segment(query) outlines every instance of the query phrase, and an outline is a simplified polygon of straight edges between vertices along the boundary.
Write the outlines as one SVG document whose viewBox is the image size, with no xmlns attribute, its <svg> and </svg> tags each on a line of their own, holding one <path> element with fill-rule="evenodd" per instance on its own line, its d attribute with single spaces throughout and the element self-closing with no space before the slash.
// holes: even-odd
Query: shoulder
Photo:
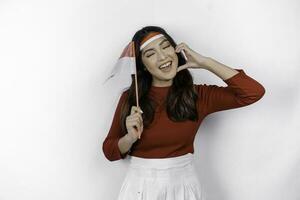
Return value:
<svg viewBox="0 0 300 200">
<path fill-rule="evenodd" d="M 123 89 L 122 89 L 120 93 L 120 99 L 124 99 L 128 97 L 129 93 L 129 88 L 128 87 Z"/>
<path fill-rule="evenodd" d="M 118 96 L 114 101 L 113 99 L 114 103 L 113 103 L 115 106 L 115 113 L 119 113 L 123 111 L 121 110 L 123 110 L 125 105 L 127 104 L 125 103 L 129 100 L 127 100 L 128 92 L 127 90 L 122 90 L 121 92 L 120 90 L 117 96 Z M 120 114 L 116 114 L 114 115 L 118 115 Z"/>
<path fill-rule="evenodd" d="M 118 96 L 119 96 L 118 101 L 118 107 L 121 106 L 119 107 L 123 107 L 124 103 L 125 105 L 127 101 L 128 103 L 129 90 L 127 87 L 126 89 L 122 89 Z"/>
<path fill-rule="evenodd" d="M 211 98 L 221 98 L 222 94 L 227 91 L 225 86 L 220 86 L 213 84 L 195 84 L 196 93 L 197 93 L 199 100 L 200 101 L 204 101 L 205 103 L 209 102 Z"/>
<path fill-rule="evenodd" d="M 209 89 L 214 86 L 213 85 L 203 84 L 194 84 L 194 88 L 196 93 L 197 93 L 197 106 L 198 106 L 200 111 L 205 115 L 207 111 L 207 107 L 209 100 L 209 94 L 211 90 Z"/>
<path fill-rule="evenodd" d="M 216 85 L 200 84 L 194 84 L 195 91 L 196 91 L 198 95 L 201 95 L 207 92 L 213 88 L 217 86 Z"/>
</svg>

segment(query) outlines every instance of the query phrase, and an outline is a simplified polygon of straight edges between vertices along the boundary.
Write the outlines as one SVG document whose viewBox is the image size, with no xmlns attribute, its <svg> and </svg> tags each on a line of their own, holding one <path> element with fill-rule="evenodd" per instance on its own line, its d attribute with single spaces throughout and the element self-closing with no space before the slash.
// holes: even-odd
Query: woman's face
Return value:
<svg viewBox="0 0 300 200">
<path fill-rule="evenodd" d="M 152 75 L 152 81 L 153 79 L 152 85 L 157 86 L 168 86 L 172 85 L 174 76 L 176 76 L 178 64 L 178 58 L 174 48 L 168 40 L 164 36 L 154 40 L 148 44 L 142 49 L 141 54 L 142 61 L 147 69 Z"/>
</svg>

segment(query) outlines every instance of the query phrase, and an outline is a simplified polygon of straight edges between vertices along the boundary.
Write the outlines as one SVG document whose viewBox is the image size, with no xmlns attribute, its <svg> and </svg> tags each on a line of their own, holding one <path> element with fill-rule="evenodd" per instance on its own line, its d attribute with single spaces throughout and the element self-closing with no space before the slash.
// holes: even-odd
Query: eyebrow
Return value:
<svg viewBox="0 0 300 200">
<path fill-rule="evenodd" d="M 166 38 L 162 40 L 159 44 L 160 45 L 166 41 L 168 41 Z M 143 54 L 143 55 L 148 51 L 153 50 L 153 48 L 151 48 L 146 50 L 145 50 Z"/>
</svg>

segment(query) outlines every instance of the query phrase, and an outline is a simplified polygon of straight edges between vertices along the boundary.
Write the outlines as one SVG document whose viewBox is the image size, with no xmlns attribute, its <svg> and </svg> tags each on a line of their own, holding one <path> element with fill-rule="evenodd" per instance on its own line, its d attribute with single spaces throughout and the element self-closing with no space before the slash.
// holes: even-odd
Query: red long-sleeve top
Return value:
<svg viewBox="0 0 300 200">
<path fill-rule="evenodd" d="M 200 112 L 198 121 L 194 121 L 174 122 L 167 117 L 166 109 L 158 106 L 155 112 L 154 120 L 148 129 L 144 129 L 140 138 L 134 143 L 129 151 L 123 154 L 120 152 L 117 141 L 127 133 L 121 131 L 121 124 L 120 117 L 121 106 L 128 94 L 128 90 L 122 93 L 115 111 L 109 132 L 103 142 L 102 149 L 106 158 L 111 161 L 123 159 L 128 155 L 146 158 L 165 158 L 179 156 L 188 153 L 194 153 L 193 145 L 195 136 L 201 123 L 206 116 L 214 112 L 241 107 L 249 105 L 259 100 L 264 95 L 265 91 L 264 87 L 258 82 L 246 74 L 243 69 L 236 69 L 239 73 L 224 81 L 228 86 L 223 86 L 200 84 L 194 84 L 198 95 L 197 105 Z M 157 100 L 160 101 L 165 99 L 168 91 L 171 86 L 161 87 L 151 86 L 149 94 Z"/>
</svg>

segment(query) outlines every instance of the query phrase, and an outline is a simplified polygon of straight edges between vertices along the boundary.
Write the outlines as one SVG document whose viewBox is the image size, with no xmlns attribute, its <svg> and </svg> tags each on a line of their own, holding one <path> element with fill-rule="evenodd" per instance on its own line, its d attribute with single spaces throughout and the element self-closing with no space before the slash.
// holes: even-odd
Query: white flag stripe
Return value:
<svg viewBox="0 0 300 200">
<path fill-rule="evenodd" d="M 135 57 L 121 57 L 114 66 L 112 70 L 109 75 L 104 82 L 104 83 L 111 78 L 117 74 L 121 73 L 122 74 L 126 76 L 126 75 L 131 74 L 135 74 L 136 72 L 136 70 Z"/>
</svg>

